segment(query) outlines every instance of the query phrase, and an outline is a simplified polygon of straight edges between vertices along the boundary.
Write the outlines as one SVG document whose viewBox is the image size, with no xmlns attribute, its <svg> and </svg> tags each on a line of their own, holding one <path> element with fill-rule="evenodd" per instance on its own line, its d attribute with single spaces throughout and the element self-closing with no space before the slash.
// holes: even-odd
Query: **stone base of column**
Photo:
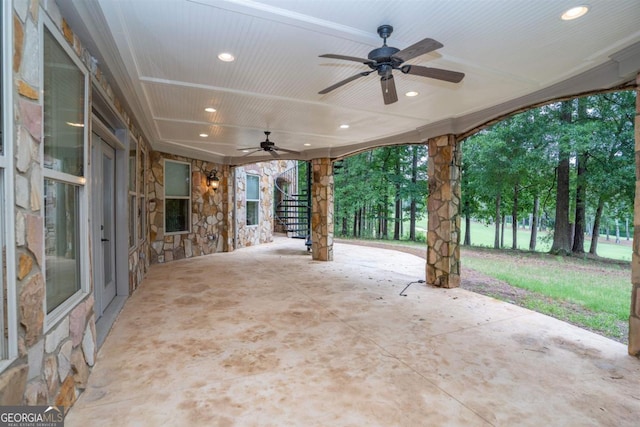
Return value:
<svg viewBox="0 0 640 427">
<path fill-rule="evenodd" d="M 629 324 L 630 328 L 629 335 L 629 339 L 628 352 L 630 356 L 640 357 L 640 318 L 631 315 Z"/>
<path fill-rule="evenodd" d="M 426 273 L 427 283 L 434 286 L 446 288 L 454 288 L 460 286 L 460 274 L 450 274 L 445 271 L 457 271 L 456 268 L 449 268 L 446 270 L 441 265 L 439 269 L 433 265 L 427 264 L 426 269 Z M 432 252 L 428 250 L 427 253 L 427 259 Z"/>
</svg>

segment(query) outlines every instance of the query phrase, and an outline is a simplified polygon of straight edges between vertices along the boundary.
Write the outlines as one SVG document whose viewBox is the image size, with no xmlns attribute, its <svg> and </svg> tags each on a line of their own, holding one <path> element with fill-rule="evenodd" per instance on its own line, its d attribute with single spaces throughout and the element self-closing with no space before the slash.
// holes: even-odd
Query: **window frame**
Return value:
<svg viewBox="0 0 640 427">
<path fill-rule="evenodd" d="M 45 31 L 49 32 L 53 38 L 67 55 L 83 76 L 84 81 L 83 118 L 83 176 L 77 176 L 43 167 L 42 172 L 42 184 L 46 179 L 72 185 L 78 187 L 78 247 L 77 251 L 78 255 L 80 288 L 49 313 L 47 313 L 46 282 L 46 257 L 43 256 L 42 274 L 44 278 L 45 288 L 45 297 L 43 303 L 43 310 L 45 315 L 44 328 L 44 334 L 53 327 L 90 293 L 90 248 L 89 241 L 90 237 L 89 222 L 88 189 L 86 183 L 86 178 L 89 162 L 89 141 L 90 105 L 89 101 L 90 93 L 90 84 L 89 71 L 66 41 L 55 24 L 47 15 L 41 11 L 39 24 L 41 65 L 40 72 L 40 87 L 44 88 L 44 43 Z M 44 152 L 45 140 L 40 145 L 40 153 L 41 164 L 44 165 Z M 43 210 L 42 219 L 42 230 L 45 231 L 45 216 Z M 44 135 L 45 118 L 42 122 L 42 134 Z M 43 190 L 42 197 L 42 205 L 44 210 L 45 203 Z M 42 239 L 46 246 L 46 236 Z M 44 99 L 41 100 L 44 106 Z"/>
<path fill-rule="evenodd" d="M 129 139 L 128 161 L 129 177 L 127 185 L 128 227 L 127 229 L 129 234 L 128 239 L 128 243 L 129 251 L 132 252 L 138 245 L 138 221 L 137 217 L 138 209 L 138 171 L 139 145 L 137 140 L 132 135 Z M 133 145 L 135 145 L 135 149 L 131 149 Z M 132 151 L 135 154 L 132 156 Z"/>
<path fill-rule="evenodd" d="M 0 255 L 0 271 L 4 268 L 6 272 L 6 287 L 3 281 L 4 279 L 0 273 L 0 287 L 6 288 L 7 311 L 6 316 L 7 324 L 0 325 L 7 329 L 7 342 L 6 355 L 0 354 L 0 373 L 8 368 L 18 356 L 17 292 L 16 287 L 15 210 L 14 180 L 13 167 L 14 152 L 13 93 L 13 17 L 12 2 L 2 2 L 0 13 L 1 28 L 0 41 L 2 51 L 0 63 L 1 71 L 1 98 L 2 105 L 8 107 L 2 109 L 2 115 L 0 119 L 2 146 L 0 153 L 0 194 L 5 202 L 0 210 L 0 248 L 5 247 L 4 258 Z"/>
<path fill-rule="evenodd" d="M 245 192 L 245 222 L 246 226 L 251 227 L 257 227 L 260 222 L 260 175 L 247 173 L 246 175 Z M 255 178 L 257 181 L 257 187 L 258 195 L 257 199 L 250 199 L 248 196 L 249 183 L 248 185 L 249 178 Z M 257 216 L 255 224 L 249 224 L 248 217 L 249 214 L 248 205 L 249 202 L 256 202 L 256 212 Z"/>
<path fill-rule="evenodd" d="M 138 244 L 143 244 L 147 238 L 147 222 L 146 199 L 146 183 L 148 154 L 146 149 L 139 143 L 138 166 L 139 164 L 138 195 L 138 235 Z"/>
<path fill-rule="evenodd" d="M 164 235 L 170 236 L 174 235 L 187 234 L 191 233 L 192 226 L 191 222 L 192 206 L 192 168 L 190 162 L 168 159 L 164 159 L 163 168 L 163 180 L 164 198 L 163 202 L 164 222 Z M 188 191 L 188 196 L 175 196 L 167 197 L 167 170 L 166 166 L 167 162 L 188 165 L 188 176 L 189 180 Z M 187 217 L 187 230 L 174 231 L 168 232 L 167 229 L 167 221 L 168 217 L 167 212 L 167 199 L 178 200 L 188 200 Z"/>
</svg>

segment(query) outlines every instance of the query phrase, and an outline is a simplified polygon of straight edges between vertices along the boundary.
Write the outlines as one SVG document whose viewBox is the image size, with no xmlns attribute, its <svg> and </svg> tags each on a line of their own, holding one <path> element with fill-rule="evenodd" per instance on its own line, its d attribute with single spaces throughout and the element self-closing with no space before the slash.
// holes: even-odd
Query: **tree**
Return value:
<svg viewBox="0 0 640 427">
<path fill-rule="evenodd" d="M 572 253 L 577 254 L 584 254 L 584 240 L 586 216 L 587 164 L 591 139 L 590 130 L 592 127 L 587 112 L 587 106 L 588 98 L 584 97 L 578 99 L 577 123 L 575 135 L 576 149 L 576 167 L 577 173 L 576 180 L 575 203 L 575 218 L 572 249 Z"/>
<path fill-rule="evenodd" d="M 550 252 L 555 254 L 566 255 L 571 254 L 571 244 L 570 240 L 571 232 L 569 221 L 570 159 L 570 154 L 569 143 L 570 139 L 566 134 L 559 138 L 557 146 L 558 150 L 558 161 L 556 171 L 556 201 L 555 224 L 553 242 Z M 571 101 L 565 101 L 561 103 L 560 112 L 560 122 L 566 124 L 572 124 L 572 108 Z"/>
<path fill-rule="evenodd" d="M 393 239 L 402 238 L 402 226 L 405 201 L 410 200 L 415 209 L 410 232 L 415 236 L 415 222 L 423 215 L 426 198 L 426 147 L 422 146 L 411 147 L 405 146 L 379 148 L 344 159 L 335 174 L 335 222 L 344 225 L 339 229 L 341 234 L 364 238 L 368 237 L 389 238 L 389 223 L 393 221 Z M 412 149 L 415 153 L 416 159 L 414 164 L 412 158 Z M 350 221 L 352 225 L 350 233 L 347 225 Z"/>
<path fill-rule="evenodd" d="M 409 240 L 416 241 L 416 230 L 417 208 L 417 201 L 414 194 L 411 194 L 410 199 L 410 221 Z M 412 187 L 416 186 L 417 182 L 418 174 L 418 147 L 415 145 L 411 147 L 411 183 Z"/>
<path fill-rule="evenodd" d="M 634 130 L 635 106 L 635 95 L 633 91 L 624 91 L 590 97 L 591 116 L 598 122 L 594 129 L 594 143 L 587 182 L 590 189 L 592 203 L 595 207 L 594 211 L 593 228 L 589 253 L 597 256 L 598 239 L 600 234 L 602 217 L 611 202 L 614 206 L 620 204 L 633 207 L 635 188 L 635 181 L 629 178 L 635 175 Z"/>
</svg>

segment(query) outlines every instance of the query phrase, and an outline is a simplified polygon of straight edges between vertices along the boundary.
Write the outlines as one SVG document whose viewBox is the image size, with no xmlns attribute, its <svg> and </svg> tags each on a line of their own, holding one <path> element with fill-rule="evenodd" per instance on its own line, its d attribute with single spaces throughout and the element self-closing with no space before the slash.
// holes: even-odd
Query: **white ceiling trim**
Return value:
<svg viewBox="0 0 640 427">
<path fill-rule="evenodd" d="M 302 14 L 250 0 L 186 0 L 189 2 L 226 10 L 285 24 L 312 31 L 333 36 L 356 41 L 376 47 L 380 45 L 381 39 L 374 33 L 364 31 L 348 26 Z"/>
<path fill-rule="evenodd" d="M 264 127 L 256 127 L 218 122 L 200 121 L 159 117 L 154 117 L 154 120 L 166 122 L 191 124 L 195 125 L 212 126 L 237 129 L 242 129 L 251 130 L 259 132 L 264 132 Z M 338 143 L 351 142 L 352 139 L 333 135 L 304 132 L 293 132 L 283 129 L 270 128 L 271 133 L 276 133 L 280 135 L 294 135 L 300 137 L 307 137 L 320 138 L 328 140 L 333 140 Z M 190 140 L 185 140 L 182 142 L 187 142 Z"/>
<path fill-rule="evenodd" d="M 412 115 L 387 112 L 383 114 L 378 111 L 363 108 L 341 107 L 336 107 L 326 102 L 295 98 L 286 97 L 261 93 L 247 91 L 210 85 L 158 78 L 146 76 L 140 76 L 140 81 L 145 83 L 154 84 L 167 85 L 188 88 L 235 94 L 240 95 L 269 100 L 274 100 L 283 101 L 300 104 L 311 105 L 326 107 L 331 107 L 332 109 L 363 113 L 386 117 L 393 116 L 405 119 L 424 120 L 424 117 Z"/>
</svg>

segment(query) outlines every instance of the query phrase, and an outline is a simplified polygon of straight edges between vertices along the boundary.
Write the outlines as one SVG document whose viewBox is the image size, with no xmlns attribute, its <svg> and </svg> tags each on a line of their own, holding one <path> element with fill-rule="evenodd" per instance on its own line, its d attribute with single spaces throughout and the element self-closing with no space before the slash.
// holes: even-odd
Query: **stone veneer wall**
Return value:
<svg viewBox="0 0 640 427">
<path fill-rule="evenodd" d="M 227 196 L 229 175 L 229 167 L 159 152 L 152 152 L 150 172 L 148 180 L 149 239 L 151 243 L 149 259 L 151 264 L 168 262 L 176 260 L 220 252 L 229 250 L 227 244 L 229 229 L 228 216 L 229 205 Z M 191 182 L 192 186 L 191 211 L 191 229 L 189 233 L 164 235 L 164 159 L 186 162 L 191 164 Z M 216 192 L 206 185 L 206 175 L 213 169 L 217 169 L 221 184 Z"/>
<path fill-rule="evenodd" d="M 269 162 L 264 162 L 235 167 L 236 191 L 236 197 L 235 201 L 237 234 L 236 249 L 273 241 L 274 221 L 274 185 L 279 174 L 295 166 L 295 161 L 283 160 L 276 160 Z M 259 225 L 247 226 L 246 221 L 246 174 L 260 175 L 260 200 Z"/>
<path fill-rule="evenodd" d="M 45 284 L 42 270 L 44 250 L 44 212 L 42 207 L 43 187 L 42 168 L 40 158 L 42 136 L 43 106 L 39 88 L 42 63 L 40 47 L 41 34 L 38 26 L 41 2 L 47 13 L 76 54 L 87 66 L 91 74 L 91 79 L 102 87 L 124 119 L 133 135 L 139 135 L 132 122 L 98 68 L 93 64 L 90 55 L 64 20 L 54 1 L 22 0 L 13 2 L 13 27 L 14 49 L 13 56 L 14 106 L 4 106 L 13 109 L 14 122 L 15 182 L 16 205 L 15 210 L 16 222 L 15 226 L 17 273 L 16 281 L 18 329 L 18 356 L 9 367 L 0 373 L 0 405 L 33 405 L 54 404 L 70 407 L 86 385 L 90 370 L 96 359 L 94 300 L 92 291 L 62 319 L 45 333 L 44 328 L 44 310 Z M 131 266 L 136 270 L 139 259 Z"/>
<path fill-rule="evenodd" d="M 631 308 L 629 323 L 629 340 L 628 351 L 630 355 L 640 357 L 640 73 L 636 79 L 637 86 L 636 91 L 635 139 L 636 184 L 635 196 L 634 213 L 634 233 L 632 263 L 632 285 Z"/>
<path fill-rule="evenodd" d="M 334 189 L 333 166 L 331 159 L 325 158 L 311 160 L 312 174 L 312 213 L 311 220 L 312 248 L 312 258 L 315 260 L 326 261 L 333 261 L 334 215 Z"/>
<path fill-rule="evenodd" d="M 149 203 L 147 203 L 148 198 L 145 194 L 145 205 L 140 207 L 142 210 L 141 214 L 144 218 L 146 225 L 146 235 L 140 243 L 130 251 L 128 260 L 129 282 L 129 294 L 132 294 L 142 282 L 147 272 L 150 265 L 149 220 Z M 149 181 L 150 171 L 150 158 L 151 148 L 144 138 L 140 137 L 137 139 L 139 156 L 138 160 L 141 173 L 138 179 L 145 184 Z M 148 194 L 149 190 L 149 185 L 143 185 L 143 188 Z M 147 154 L 142 158 L 141 149 L 144 149 Z"/>
<path fill-rule="evenodd" d="M 458 143 L 453 135 L 445 135 L 428 140 L 428 181 L 429 191 L 427 207 L 428 215 L 427 254 L 426 276 L 428 284 L 449 288 L 458 287 L 460 283 L 460 167 L 461 161 Z"/>
</svg>

